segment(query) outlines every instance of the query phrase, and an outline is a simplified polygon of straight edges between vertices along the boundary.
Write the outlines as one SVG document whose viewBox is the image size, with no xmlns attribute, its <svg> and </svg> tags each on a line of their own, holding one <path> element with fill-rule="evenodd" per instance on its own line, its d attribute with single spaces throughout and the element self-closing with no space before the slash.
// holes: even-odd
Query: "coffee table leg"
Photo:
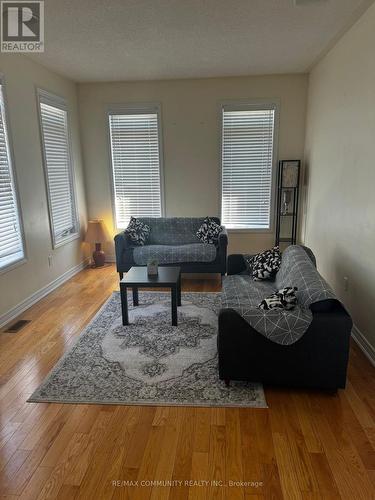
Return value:
<svg viewBox="0 0 375 500">
<path fill-rule="evenodd" d="M 122 322 L 123 326 L 125 326 L 129 324 L 128 318 L 128 314 L 127 293 L 127 288 L 124 284 L 120 283 L 121 304 L 122 310 Z"/>
<path fill-rule="evenodd" d="M 179 279 L 177 285 L 177 305 L 180 306 L 181 306 L 181 275 L 180 273 Z"/>
<path fill-rule="evenodd" d="M 178 325 L 177 318 L 177 286 L 172 286 L 171 289 L 171 294 L 172 314 L 172 326 L 176 326 Z"/>
<path fill-rule="evenodd" d="M 137 287 L 133 287 L 132 289 L 133 299 L 133 304 L 134 306 L 138 306 L 139 304 L 138 293 L 138 289 Z"/>
</svg>

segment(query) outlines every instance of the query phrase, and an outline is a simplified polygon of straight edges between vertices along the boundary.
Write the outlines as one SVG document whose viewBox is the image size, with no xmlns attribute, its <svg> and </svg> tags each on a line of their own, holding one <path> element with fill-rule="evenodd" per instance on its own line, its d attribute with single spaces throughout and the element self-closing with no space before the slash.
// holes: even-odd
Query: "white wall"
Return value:
<svg viewBox="0 0 375 500">
<path fill-rule="evenodd" d="M 51 72 L 21 55 L 8 55 L 0 54 L 0 71 L 4 76 L 8 108 L 9 126 L 13 144 L 15 169 L 18 181 L 21 208 L 23 216 L 27 257 L 27 262 L 0 275 L 0 317 L 32 294 L 36 292 L 83 261 L 81 240 L 76 240 L 54 250 L 52 248 L 42 159 L 36 96 L 36 87 L 41 87 L 65 98 L 69 107 L 72 142 L 72 150 L 76 179 L 77 196 L 82 231 L 86 224 L 86 212 L 77 109 L 77 93 L 75 84 Z M 51 268 L 48 264 L 48 255 L 54 256 Z"/>
<path fill-rule="evenodd" d="M 276 75 L 274 76 L 138 82 L 79 84 L 79 97 L 82 141 L 86 176 L 88 211 L 90 218 L 104 218 L 109 230 L 114 233 L 111 204 L 109 155 L 107 135 L 106 110 L 108 104 L 135 102 L 157 102 L 161 104 L 164 154 L 166 216 L 194 216 L 219 215 L 220 197 L 219 189 L 220 179 L 220 112 L 220 102 L 235 99 L 277 99 L 280 103 L 279 158 L 302 158 L 304 146 L 305 109 L 307 94 L 307 75 Z M 269 247 L 274 243 L 274 234 L 245 233 L 230 233 L 229 252 L 255 251 Z"/>
<path fill-rule="evenodd" d="M 375 317 L 373 312 L 375 300 L 375 197 L 374 192 L 375 176 L 375 6 L 374 4 L 313 70 L 310 76 L 306 138 L 306 156 L 308 195 L 304 242 L 316 252 L 320 271 L 334 287 L 352 314 L 355 324 L 375 349 Z M 349 290 L 345 291 L 344 276 L 349 277 Z"/>
</svg>

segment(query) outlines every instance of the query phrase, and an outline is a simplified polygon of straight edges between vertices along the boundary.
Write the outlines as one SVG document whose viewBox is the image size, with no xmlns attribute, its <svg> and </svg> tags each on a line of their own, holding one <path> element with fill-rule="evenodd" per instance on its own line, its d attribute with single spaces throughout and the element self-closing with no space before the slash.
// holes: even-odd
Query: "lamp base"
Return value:
<svg viewBox="0 0 375 500">
<path fill-rule="evenodd" d="M 101 250 L 101 243 L 96 243 L 95 248 L 95 250 L 92 255 L 94 262 L 95 266 L 93 267 L 103 267 L 105 263 L 105 255 L 104 251 Z"/>
</svg>

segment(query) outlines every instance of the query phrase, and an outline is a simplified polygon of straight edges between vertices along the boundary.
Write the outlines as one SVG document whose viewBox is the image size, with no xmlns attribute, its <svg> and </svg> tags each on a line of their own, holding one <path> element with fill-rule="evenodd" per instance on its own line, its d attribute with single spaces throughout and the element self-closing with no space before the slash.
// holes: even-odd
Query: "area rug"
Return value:
<svg viewBox="0 0 375 500">
<path fill-rule="evenodd" d="M 182 293 L 182 305 L 178 309 L 178 326 L 171 326 L 171 313 L 170 292 L 139 292 L 139 306 L 133 307 L 129 293 L 129 326 L 122 327 L 120 293 L 115 291 L 81 334 L 74 345 L 60 360 L 40 386 L 29 398 L 29 402 L 88 403 L 103 404 L 209 406 L 267 407 L 262 385 L 254 383 L 234 382 L 228 387 L 218 378 L 217 337 L 217 324 L 221 301 L 219 293 Z"/>
</svg>

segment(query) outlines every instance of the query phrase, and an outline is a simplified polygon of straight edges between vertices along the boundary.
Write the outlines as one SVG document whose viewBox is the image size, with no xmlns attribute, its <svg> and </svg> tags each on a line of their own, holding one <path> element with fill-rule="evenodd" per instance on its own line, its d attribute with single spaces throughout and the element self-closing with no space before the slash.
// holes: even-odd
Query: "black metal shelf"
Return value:
<svg viewBox="0 0 375 500">
<path fill-rule="evenodd" d="M 278 177 L 276 225 L 276 239 L 275 243 L 276 247 L 280 243 L 286 243 L 295 244 L 297 239 L 297 223 L 298 211 L 299 191 L 301 160 L 279 160 Z M 283 227 L 281 222 L 285 217 L 292 221 L 288 223 L 287 227 Z M 281 233 L 290 234 L 290 237 L 281 237 Z M 291 210 L 291 213 L 282 213 L 283 210 Z"/>
</svg>

